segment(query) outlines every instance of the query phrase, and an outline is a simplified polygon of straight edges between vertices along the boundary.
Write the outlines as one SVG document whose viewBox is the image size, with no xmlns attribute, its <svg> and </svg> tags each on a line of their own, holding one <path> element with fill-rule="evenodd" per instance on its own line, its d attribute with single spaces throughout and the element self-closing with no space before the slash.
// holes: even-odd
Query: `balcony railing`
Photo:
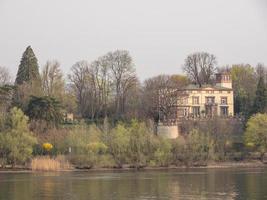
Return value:
<svg viewBox="0 0 267 200">
<path fill-rule="evenodd" d="M 217 106 L 218 104 L 214 102 L 206 102 L 205 105 L 212 106 Z"/>
</svg>

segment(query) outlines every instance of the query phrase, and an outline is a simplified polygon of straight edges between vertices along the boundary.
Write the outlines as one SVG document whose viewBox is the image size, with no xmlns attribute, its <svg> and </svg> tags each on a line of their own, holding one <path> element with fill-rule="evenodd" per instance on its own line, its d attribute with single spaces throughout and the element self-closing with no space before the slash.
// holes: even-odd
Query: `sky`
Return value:
<svg viewBox="0 0 267 200">
<path fill-rule="evenodd" d="M 58 60 L 65 74 L 69 73 L 72 65 L 77 61 L 84 60 L 91 62 L 110 51 L 121 49 L 128 50 L 133 58 L 138 75 L 141 80 L 160 74 L 172 74 L 183 73 L 182 66 L 187 55 L 199 51 L 204 51 L 214 54 L 217 58 L 219 66 L 241 63 L 248 63 L 255 66 L 258 62 L 267 64 L 267 0 L 131 0 L 27 0 L 0 0 L 0 66 L 7 67 L 13 76 L 15 76 L 23 52 L 27 46 L 31 45 L 37 57 L 41 69 L 47 60 Z"/>
</svg>

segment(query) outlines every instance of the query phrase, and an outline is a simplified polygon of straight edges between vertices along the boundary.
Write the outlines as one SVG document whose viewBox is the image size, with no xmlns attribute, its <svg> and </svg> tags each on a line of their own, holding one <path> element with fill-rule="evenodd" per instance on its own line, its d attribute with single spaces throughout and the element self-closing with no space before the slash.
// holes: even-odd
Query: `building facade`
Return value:
<svg viewBox="0 0 267 200">
<path fill-rule="evenodd" d="M 174 91 L 177 95 L 176 94 L 175 100 L 176 103 L 172 105 L 169 113 L 163 117 L 158 118 L 160 119 L 157 128 L 157 134 L 169 138 L 175 138 L 180 135 L 179 126 L 183 119 L 203 118 L 216 117 L 214 116 L 225 117 L 229 117 L 234 116 L 234 104 L 232 82 L 231 76 L 229 72 L 225 72 L 216 74 L 216 81 L 214 85 L 203 85 L 200 87 L 197 85 L 189 85 L 182 89 Z M 172 95 L 170 96 L 175 96 L 170 92 Z"/>
<path fill-rule="evenodd" d="M 165 115 L 164 118 L 160 118 L 162 122 L 176 122 L 183 118 L 211 117 L 218 116 L 223 117 L 227 117 L 234 116 L 234 105 L 233 94 L 232 81 L 231 76 L 229 72 L 225 72 L 216 74 L 216 81 L 214 85 L 204 85 L 200 86 L 191 84 L 181 89 L 175 91 L 177 95 L 171 95 L 176 97 L 175 104 L 173 104 L 168 115 Z M 163 114 L 159 115 L 162 116 Z"/>
<path fill-rule="evenodd" d="M 234 106 L 233 95 L 232 82 L 230 73 L 224 73 L 216 74 L 216 85 L 204 85 L 200 87 L 196 85 L 188 85 L 184 90 L 185 96 L 177 100 L 177 118 L 182 117 L 196 117 L 207 116 L 211 117 L 216 116 L 220 116 L 225 117 L 234 115 Z"/>
</svg>

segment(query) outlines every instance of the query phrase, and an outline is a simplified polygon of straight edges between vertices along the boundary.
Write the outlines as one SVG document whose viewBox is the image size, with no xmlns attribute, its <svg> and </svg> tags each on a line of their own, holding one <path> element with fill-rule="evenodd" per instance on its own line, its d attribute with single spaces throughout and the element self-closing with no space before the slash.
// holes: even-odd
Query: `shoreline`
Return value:
<svg viewBox="0 0 267 200">
<path fill-rule="evenodd" d="M 166 167 L 143 167 L 138 169 L 130 167 L 116 168 L 106 168 L 98 167 L 87 169 L 80 169 L 78 168 L 57 170 L 53 171 L 31 170 L 32 169 L 26 167 L 6 168 L 0 168 L 0 173 L 23 173 L 54 172 L 104 172 L 111 171 L 115 172 L 132 171 L 147 171 L 160 170 L 158 171 L 165 170 L 169 170 L 190 169 L 231 169 L 240 168 L 244 169 L 249 168 L 266 168 L 267 166 L 267 165 L 260 161 L 243 161 L 241 162 L 214 162 L 204 166 L 174 166 L 174 165 Z"/>
</svg>

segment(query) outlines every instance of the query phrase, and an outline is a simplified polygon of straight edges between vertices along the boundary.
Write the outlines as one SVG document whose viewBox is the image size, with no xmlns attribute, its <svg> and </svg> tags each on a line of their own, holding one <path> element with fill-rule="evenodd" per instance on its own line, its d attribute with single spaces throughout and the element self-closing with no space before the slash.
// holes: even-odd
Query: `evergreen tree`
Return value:
<svg viewBox="0 0 267 200">
<path fill-rule="evenodd" d="M 31 83 L 35 82 L 35 81 L 39 82 L 41 81 L 40 77 L 38 64 L 37 59 L 31 47 L 32 46 L 28 46 L 23 54 L 19 67 L 17 74 L 15 83 L 18 85 L 20 85 L 24 83 L 24 82 Z"/>
<path fill-rule="evenodd" d="M 61 123 L 63 119 L 62 108 L 60 102 L 59 102 L 54 98 L 47 96 L 40 97 L 32 96 L 31 96 L 26 113 L 29 117 L 31 121 L 39 122 L 42 123 L 46 123 L 47 126 L 52 127 L 56 127 Z"/>
<path fill-rule="evenodd" d="M 16 106 L 26 112 L 27 108 L 30 98 L 30 96 L 42 96 L 41 81 L 37 59 L 31 47 L 29 46 L 28 46 L 23 54 L 19 67 L 17 74 L 16 81 L 15 80 L 16 89 L 13 98 L 13 106 Z"/>
<path fill-rule="evenodd" d="M 265 111 L 265 110 L 267 103 L 267 94 L 266 87 L 264 81 L 264 77 L 262 76 L 260 76 L 258 83 L 256 92 L 256 96 L 254 100 L 253 113 L 264 113 Z"/>
</svg>

